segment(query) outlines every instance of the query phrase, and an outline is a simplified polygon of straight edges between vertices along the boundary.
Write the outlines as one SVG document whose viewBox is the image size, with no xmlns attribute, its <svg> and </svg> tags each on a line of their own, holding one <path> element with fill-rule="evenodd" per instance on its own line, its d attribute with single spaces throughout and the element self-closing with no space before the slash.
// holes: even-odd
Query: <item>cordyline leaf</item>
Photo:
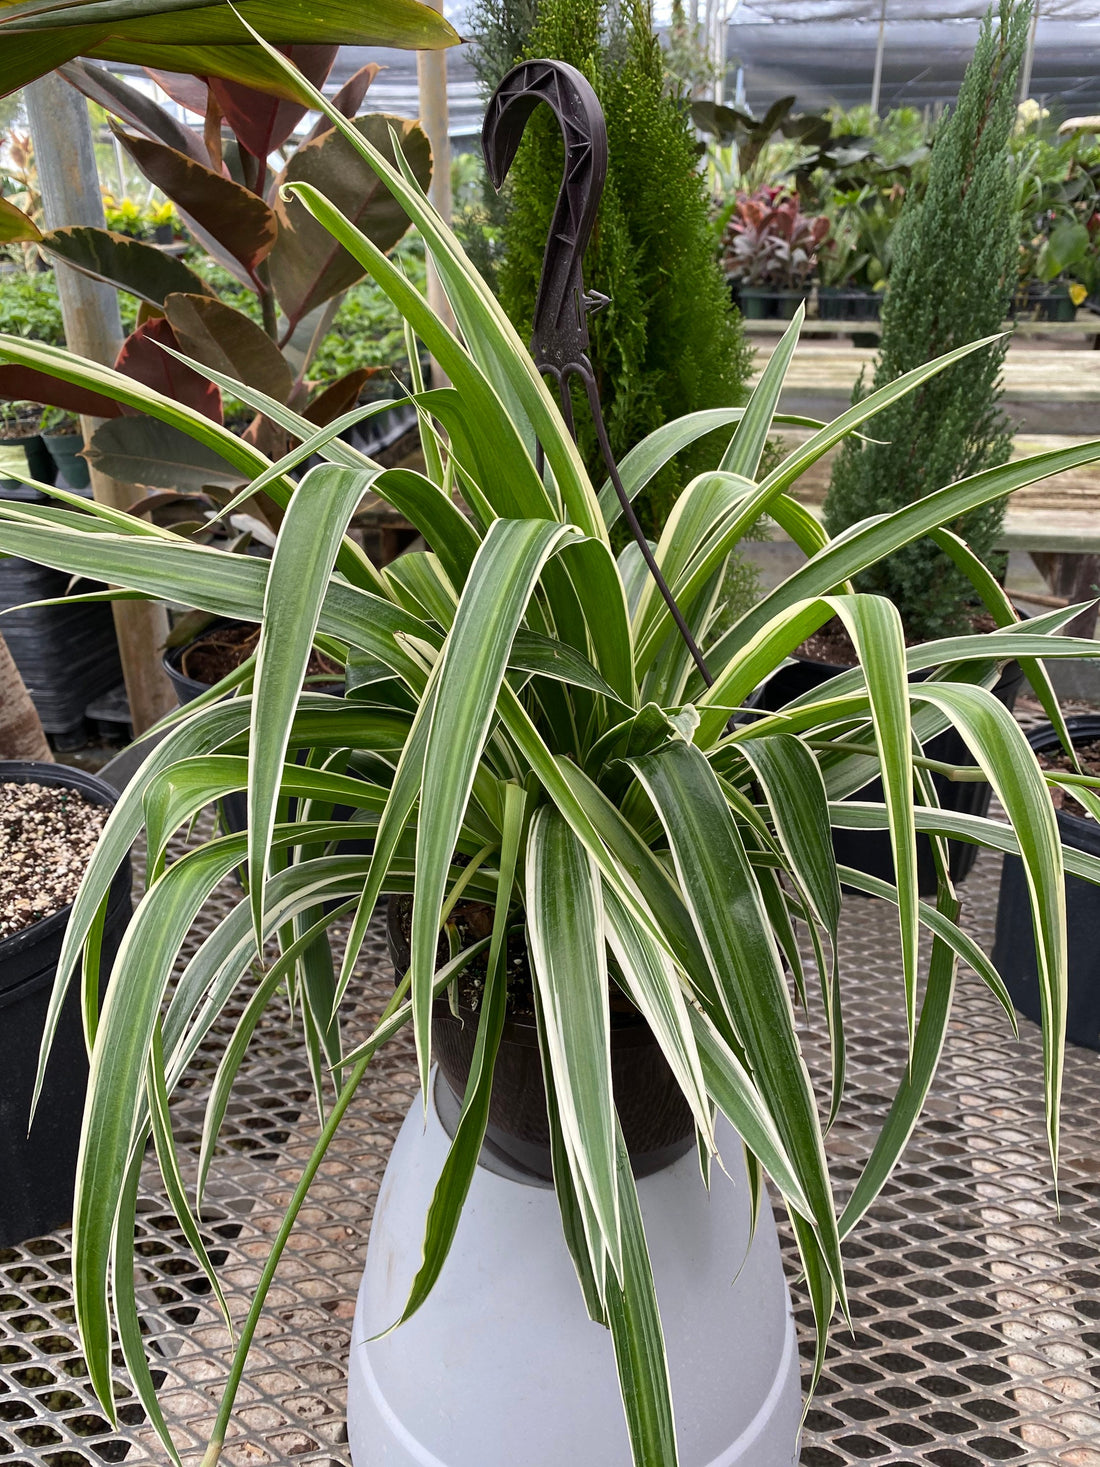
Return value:
<svg viewBox="0 0 1100 1467">
<path fill-rule="evenodd" d="M 622 1236 L 615 1159 L 616 1116 L 612 1091 L 608 976 L 600 878 L 593 862 L 564 819 L 552 806 L 542 805 L 535 814 L 528 839 L 525 879 L 525 902 L 532 975 L 538 989 L 552 1082 L 575 1188 L 587 1196 L 598 1225 L 601 1242 L 617 1279 L 624 1280 Z"/>
<path fill-rule="evenodd" d="M 280 148 L 290 137 L 308 109 L 300 103 L 290 102 L 233 81 L 212 77 L 209 84 L 223 115 L 243 147 L 255 157 L 265 162 L 270 154 Z M 338 52 L 339 46 L 303 44 L 280 48 L 312 84 L 323 87 Z"/>
<path fill-rule="evenodd" d="M 349 222 L 359 228 L 380 250 L 390 251 L 409 227 L 409 217 L 382 180 L 342 134 L 332 129 L 298 148 L 281 175 L 275 208 L 280 234 L 270 259 L 271 278 L 278 300 L 291 325 L 363 276 L 364 268 L 297 199 L 284 199 L 283 185 L 306 182 L 323 192 Z M 418 122 L 372 113 L 354 123 L 357 130 L 392 163 L 394 155 L 390 129 L 394 128 L 421 184 L 426 188 L 431 176 L 430 145 Z"/>
<path fill-rule="evenodd" d="M 368 63 L 353 74 L 332 98 L 332 106 L 346 118 L 350 120 L 356 117 L 367 91 L 382 68 L 376 63 Z M 322 113 L 305 141 L 310 141 L 321 136 L 333 126 L 329 118 Z"/>
<path fill-rule="evenodd" d="M 790 325 L 770 357 L 752 394 L 720 465 L 721 469 L 755 479 L 773 421 L 789 363 L 797 343 L 805 315 L 805 304 L 800 304 Z"/>
<path fill-rule="evenodd" d="M 368 8 L 355 0 L 246 0 L 236 7 L 207 0 L 101 0 L 97 3 L 56 3 L 52 0 L 25 0 L 0 6 L 0 95 L 6 95 L 78 56 L 174 72 L 222 77 L 313 106 L 309 92 L 253 42 L 248 26 L 253 25 L 276 45 L 333 44 L 392 46 L 409 49 L 441 49 L 458 44 L 460 36 L 440 14 L 417 0 L 373 0 Z"/>
<path fill-rule="evenodd" d="M 96 417 L 113 418 L 121 415 L 122 409 L 115 400 L 73 383 L 69 383 L 29 367 L 7 364 L 0 366 L 0 399 L 18 401 L 32 401 L 58 407 L 74 413 Z"/>
<path fill-rule="evenodd" d="M 302 413 L 308 421 L 319 426 L 324 426 L 354 407 L 358 401 L 359 395 L 366 382 L 376 375 L 376 368 L 357 368 L 328 384 L 312 398 Z"/>
<path fill-rule="evenodd" d="M 199 118 L 205 118 L 209 102 L 209 87 L 200 77 L 180 73 L 160 71 L 146 65 L 143 70 L 175 102 L 186 110 L 193 112 Z M 210 161 L 206 147 L 199 146 L 198 161 L 206 163 Z"/>
<path fill-rule="evenodd" d="M 408 1319 L 428 1296 L 446 1260 L 478 1162 L 488 1121 L 495 1061 L 506 1018 L 507 984 L 507 928 L 512 889 L 519 857 L 527 796 L 520 786 L 509 784 L 505 791 L 505 811 L 492 932 L 474 1050 L 458 1125 L 428 1212 L 423 1249 L 423 1257 L 398 1324 Z"/>
<path fill-rule="evenodd" d="M 426 1097 L 430 1062 L 430 998 L 435 955 L 448 868 L 504 682 L 512 643 L 545 564 L 561 545 L 575 534 L 571 527 L 547 520 L 496 520 L 480 546 L 442 654 L 435 668 L 435 697 L 426 744 L 416 840 L 417 889 L 411 924 L 411 992 L 421 1088 Z"/>
<path fill-rule="evenodd" d="M 184 353 L 244 383 L 250 383 L 281 402 L 286 402 L 293 386 L 293 375 L 282 353 L 262 328 L 241 312 L 210 296 L 180 293 L 167 296 L 164 302 L 165 314 L 175 336 L 175 342 Z"/>
<path fill-rule="evenodd" d="M 41 240 L 42 234 L 38 227 L 29 216 L 12 204 L 8 199 L 0 197 L 0 244 Z"/>
<path fill-rule="evenodd" d="M 265 593 L 261 633 L 257 656 L 248 793 L 249 828 L 248 863 L 251 905 L 258 946 L 262 944 L 265 891 L 270 842 L 276 818 L 280 778 L 289 743 L 290 728 L 305 674 L 333 566 L 348 523 L 376 471 L 357 471 L 324 464 L 307 473 L 291 499 L 273 555 Z"/>
<path fill-rule="evenodd" d="M 179 344 L 170 324 L 165 318 L 157 318 L 144 323 L 125 340 L 114 368 L 168 397 L 203 414 L 218 424 L 222 421 L 221 393 L 217 387 L 164 350 L 164 346 L 177 348 Z"/>
<path fill-rule="evenodd" d="M 622 1286 L 613 1278 L 607 1279 L 606 1306 L 608 1323 L 613 1338 L 620 1388 L 635 1464 L 661 1463 L 663 1467 L 677 1467 L 679 1459 L 667 1357 L 650 1259 L 635 1182 L 621 1127 L 616 1119 L 616 1169 L 622 1227 L 624 1272 Z"/>
<path fill-rule="evenodd" d="M 82 226 L 74 226 L 47 232 L 42 239 L 42 247 L 82 273 L 112 285 L 156 307 L 161 307 L 169 292 L 188 292 L 213 297 L 209 285 L 180 260 L 149 244 L 108 230 Z"/>
<path fill-rule="evenodd" d="M 71 28 L 27 34 L 7 34 L 5 28 L 0 28 L 0 95 L 7 96 L 76 57 L 84 47 L 93 47 L 106 36 L 106 27 L 87 26 L 79 29 Z"/>
<path fill-rule="evenodd" d="M 111 130 L 146 177 L 209 233 L 251 274 L 267 256 L 275 243 L 278 227 L 274 214 L 264 201 L 239 184 L 179 151 L 162 143 L 131 133 L 112 122 Z"/>
<path fill-rule="evenodd" d="M 115 116 L 152 138 L 191 156 L 197 162 L 205 164 L 207 160 L 201 140 L 193 130 L 179 121 L 149 97 L 105 68 L 76 60 L 60 68 L 61 73 L 77 90 Z M 155 80 L 172 96 L 171 87 L 165 87 L 162 78 L 154 76 Z"/>
</svg>

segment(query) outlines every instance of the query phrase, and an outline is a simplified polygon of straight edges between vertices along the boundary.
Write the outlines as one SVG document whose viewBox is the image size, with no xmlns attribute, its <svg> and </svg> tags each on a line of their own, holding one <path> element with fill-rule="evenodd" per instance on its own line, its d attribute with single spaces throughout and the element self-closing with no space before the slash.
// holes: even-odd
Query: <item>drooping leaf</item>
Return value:
<svg viewBox="0 0 1100 1467">
<path fill-rule="evenodd" d="M 306 112 L 306 107 L 224 78 L 212 77 L 209 84 L 225 118 L 243 147 L 255 157 L 265 162 L 270 154 L 280 148 L 290 137 Z M 338 52 L 338 45 L 302 45 L 281 48 L 298 69 L 316 86 L 323 86 Z"/>
<path fill-rule="evenodd" d="M 439 12 L 415 0 L 373 0 L 367 8 L 356 0 L 318 0 L 308 5 L 277 0 L 244 0 L 240 6 L 197 0 L 192 4 L 169 0 L 101 0 L 93 5 L 40 4 L 29 0 L 21 4 L 6 3 L 0 16 L 0 95 L 6 95 L 78 56 L 179 73 L 222 77 L 312 105 L 310 93 L 254 43 L 247 25 L 253 25 L 275 45 L 320 44 L 400 47 L 408 49 L 439 49 L 457 45 L 461 37 Z"/>
<path fill-rule="evenodd" d="M 195 131 L 178 120 L 144 93 L 104 67 L 91 65 L 81 60 L 75 60 L 59 69 L 66 80 L 84 95 L 116 117 L 136 128 L 146 135 L 190 156 L 198 163 L 204 164 L 208 161 L 201 140 Z M 154 79 L 172 96 L 172 89 L 164 86 L 164 79 L 155 75 Z M 193 88 L 205 90 L 201 83 L 191 77 Z"/>
<path fill-rule="evenodd" d="M 284 403 L 289 396 L 293 385 L 293 374 L 277 346 L 262 328 L 241 312 L 210 296 L 174 292 L 163 300 L 165 313 L 179 347 L 185 353 L 231 377 L 255 386 Z"/>
<path fill-rule="evenodd" d="M 41 231 L 31 218 L 6 198 L 0 197 L 0 244 L 28 241 L 36 241 L 42 238 Z"/>
<path fill-rule="evenodd" d="M 269 255 L 279 232 L 275 215 L 264 201 L 241 185 L 166 144 L 130 132 L 112 123 L 112 131 L 145 176 L 209 233 L 250 273 Z"/>
<path fill-rule="evenodd" d="M 305 181 L 322 192 L 379 248 L 388 252 L 410 226 L 408 216 L 381 179 L 341 133 L 331 130 L 299 147 L 279 178 L 279 186 Z M 284 312 L 292 323 L 362 277 L 364 266 L 350 255 L 297 199 L 284 200 L 280 195 L 275 205 L 280 235 L 270 256 L 272 283 Z M 430 143 L 417 122 L 372 113 L 353 124 L 391 162 L 394 156 L 389 128 L 393 127 L 424 188 L 431 176 Z"/>
<path fill-rule="evenodd" d="M 154 306 L 161 307 L 170 292 L 185 292 L 213 297 L 210 287 L 203 279 L 180 260 L 149 244 L 111 231 L 83 226 L 74 226 L 47 232 L 42 239 L 42 247 L 74 268 L 95 279 L 104 281 Z"/>
<path fill-rule="evenodd" d="M 41 31 L 34 34 L 21 33 L 9 34 L 5 28 L 0 28 L 0 95 L 7 96 L 76 57 L 84 47 L 93 47 L 107 35 L 106 27 L 88 26 L 77 30 L 70 28 Z"/>
<path fill-rule="evenodd" d="M 222 419 L 221 394 L 217 387 L 164 350 L 165 346 L 178 348 L 179 343 L 168 321 L 162 317 L 142 323 L 124 342 L 115 366 L 117 370 L 220 423 Z"/>
<path fill-rule="evenodd" d="M 544 804 L 535 814 L 528 840 L 525 885 L 525 902 L 533 979 L 538 989 L 553 1085 L 575 1188 L 587 1196 L 599 1229 L 599 1235 L 616 1277 L 623 1281 L 623 1243 L 616 1176 L 616 1116 L 612 1091 L 607 965 L 600 880 L 594 864 L 559 812 Z"/>
</svg>

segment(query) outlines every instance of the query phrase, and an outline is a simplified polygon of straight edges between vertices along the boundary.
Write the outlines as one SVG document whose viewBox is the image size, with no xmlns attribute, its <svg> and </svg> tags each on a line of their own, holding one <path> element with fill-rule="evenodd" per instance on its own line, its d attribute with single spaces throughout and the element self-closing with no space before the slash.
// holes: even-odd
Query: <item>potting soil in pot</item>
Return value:
<svg viewBox="0 0 1100 1467">
<path fill-rule="evenodd" d="M 75 790 L 32 783 L 1 783 L 0 788 L 0 940 L 71 904 L 109 813 L 106 807 L 88 802 Z"/>
<path fill-rule="evenodd" d="M 1100 777 L 1100 738 L 1089 743 L 1075 745 L 1080 770 L 1075 768 L 1069 757 L 1063 750 L 1037 752 L 1037 760 L 1044 769 L 1069 773 L 1079 773 Z M 1049 792 L 1055 808 L 1081 819 L 1092 819 L 1090 812 L 1075 798 L 1060 787 L 1052 787 Z"/>
<path fill-rule="evenodd" d="M 88 1072 L 79 968 L 71 979 L 58 1013 L 38 1105 L 31 1120 L 39 1057 L 72 904 L 117 795 L 110 785 L 82 770 L 44 762 L 0 761 L 0 1249 L 53 1230 L 71 1220 L 78 1148 Z M 101 1000 L 131 912 L 130 859 L 123 855 L 110 886 L 102 928 L 97 985 Z"/>
</svg>

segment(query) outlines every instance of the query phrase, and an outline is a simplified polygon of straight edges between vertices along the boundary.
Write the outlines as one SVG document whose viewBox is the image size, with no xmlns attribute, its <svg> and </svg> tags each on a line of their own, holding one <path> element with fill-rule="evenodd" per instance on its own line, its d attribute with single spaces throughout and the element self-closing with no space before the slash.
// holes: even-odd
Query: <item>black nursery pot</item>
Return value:
<svg viewBox="0 0 1100 1467">
<path fill-rule="evenodd" d="M 694 1143 L 695 1129 L 690 1109 L 648 1025 L 637 1012 L 629 1015 L 612 1014 L 611 1061 L 614 1100 L 636 1177 L 656 1172 L 686 1153 Z M 537 1030 L 534 1018 L 508 1018 L 505 1023 L 495 1067 L 484 1149 L 547 1182 L 553 1179 L 550 1135 Z M 463 1007 L 456 1019 L 444 997 L 433 1004 L 432 1049 L 443 1076 L 456 1099 L 460 1102 L 470 1073 L 479 1015 Z M 387 939 L 396 974 L 404 974 L 409 965 L 409 947 L 403 923 L 411 904 L 411 897 L 390 898 L 387 913 Z M 441 950 L 437 963 L 446 958 Z"/>
<path fill-rule="evenodd" d="M 79 972 L 70 985 L 45 1073 L 43 1090 L 29 1134 L 27 1130 L 41 1038 L 61 947 L 71 908 L 67 907 L 0 941 L 0 1246 L 7 1246 L 54 1230 L 71 1220 L 76 1163 L 88 1072 L 81 1013 Z M 75 789 L 93 803 L 112 807 L 118 796 L 108 784 L 81 770 L 48 763 L 0 761 L 0 783 L 36 783 Z M 121 865 L 111 885 L 101 948 L 101 994 L 131 914 L 131 877 L 128 857 Z"/>
<path fill-rule="evenodd" d="M 894 884 L 895 874 L 889 831 L 833 829 L 833 847 L 837 862 Z M 799 657 L 792 663 L 781 668 L 762 690 L 757 706 L 771 712 L 850 668 Z M 940 775 L 932 775 L 941 807 L 954 813 L 983 816 L 987 813 L 992 791 L 985 781 L 953 782 Z M 959 732 L 951 727 L 928 741 L 924 749 L 927 758 L 957 765 L 976 764 Z M 935 896 L 937 885 L 931 842 L 927 836 L 917 835 L 918 887 L 921 895 Z M 978 847 L 966 841 L 948 840 L 950 876 L 955 883 L 964 880 L 976 862 Z M 1024 676 L 1018 664 L 1014 661 L 1007 663 L 991 692 L 1009 709 L 1013 707 Z M 884 793 L 881 781 L 875 780 L 849 797 L 857 801 L 883 801 Z"/>
<path fill-rule="evenodd" d="M 195 700 L 208 690 L 210 685 L 188 676 L 182 669 L 182 659 L 193 642 L 184 646 L 170 649 L 163 657 L 162 664 L 175 692 L 178 706 L 183 707 Z M 224 814 L 224 823 L 230 833 L 240 833 L 247 829 L 247 797 L 245 791 L 234 791 L 224 796 L 221 803 Z"/>
<path fill-rule="evenodd" d="M 1074 875 L 1066 875 L 1068 973 L 1067 1040 L 1079 1046 L 1100 1051 L 1100 887 Z M 1041 1019 L 1038 972 L 1029 896 L 1022 860 L 1006 854 L 1003 862 L 992 960 L 1004 979 L 1016 1010 L 1037 1024 Z M 1059 810 L 1055 814 L 1062 844 L 1100 858 L 1100 824 Z M 1100 737 L 1100 717 L 1093 715 L 1066 719 L 1073 744 L 1089 743 Z M 1051 752 L 1061 747 L 1059 737 L 1051 725 L 1046 723 L 1027 736 L 1036 753 Z"/>
<path fill-rule="evenodd" d="M 186 652 L 212 630 L 234 624 L 228 621 L 218 621 L 186 646 L 170 649 L 163 658 L 163 667 L 173 686 L 179 707 L 183 707 L 209 690 L 210 685 L 189 676 L 182 670 L 182 662 Z M 248 825 L 247 795 L 245 791 L 233 791 L 222 798 L 225 826 L 230 833 L 238 834 L 246 830 Z M 371 839 L 339 841 L 338 853 L 346 856 L 370 854 L 374 843 Z M 336 805 L 333 809 L 333 819 L 350 821 L 354 812 L 350 806 Z"/>
</svg>

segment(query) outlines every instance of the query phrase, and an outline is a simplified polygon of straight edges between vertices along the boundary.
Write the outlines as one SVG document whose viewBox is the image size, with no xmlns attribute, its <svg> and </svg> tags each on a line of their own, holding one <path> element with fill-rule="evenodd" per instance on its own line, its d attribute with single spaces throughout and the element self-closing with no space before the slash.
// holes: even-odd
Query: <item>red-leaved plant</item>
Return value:
<svg viewBox="0 0 1100 1467">
<path fill-rule="evenodd" d="M 829 220 L 823 216 L 809 216 L 802 213 L 797 198 L 777 188 L 765 188 L 754 194 L 739 196 L 727 229 L 724 244 L 724 262 L 729 273 L 746 285 L 791 289 L 805 288 L 812 279 L 817 266 L 818 250 L 830 232 Z"/>
</svg>

